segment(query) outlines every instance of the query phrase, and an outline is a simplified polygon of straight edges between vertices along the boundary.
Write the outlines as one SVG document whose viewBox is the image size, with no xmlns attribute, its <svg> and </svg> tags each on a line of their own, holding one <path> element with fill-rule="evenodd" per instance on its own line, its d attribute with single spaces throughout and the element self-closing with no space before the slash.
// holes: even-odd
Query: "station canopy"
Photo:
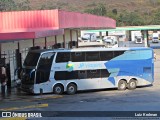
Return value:
<svg viewBox="0 0 160 120">
<path fill-rule="evenodd" d="M 9 40 L 15 40 L 28 39 L 44 37 L 52 36 L 57 35 L 63 35 L 64 33 L 64 29 L 112 29 L 116 28 L 116 22 L 115 20 L 108 17 L 104 17 L 90 14 L 74 12 L 72 12 L 61 10 L 56 9 L 54 10 L 45 10 L 25 11 L 20 11 L 4 12 L 0 12 L 0 21 L 1 19 L 0 26 L 0 41 Z"/>
<path fill-rule="evenodd" d="M 131 26 L 121 27 L 117 27 L 114 29 L 108 29 L 94 30 L 86 30 L 89 32 L 100 32 L 113 31 L 134 31 L 147 30 L 149 31 L 160 30 L 160 25 L 150 25 L 146 26 Z"/>
</svg>

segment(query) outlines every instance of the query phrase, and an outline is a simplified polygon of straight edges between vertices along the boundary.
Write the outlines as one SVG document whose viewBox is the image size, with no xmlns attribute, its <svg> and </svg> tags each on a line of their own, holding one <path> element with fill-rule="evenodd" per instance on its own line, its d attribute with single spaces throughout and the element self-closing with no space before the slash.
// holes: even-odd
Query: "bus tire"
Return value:
<svg viewBox="0 0 160 120">
<path fill-rule="evenodd" d="M 62 94 L 64 92 L 64 88 L 62 84 L 56 84 L 53 88 L 53 93 L 56 94 Z"/>
<path fill-rule="evenodd" d="M 76 93 L 77 91 L 77 85 L 73 83 L 69 83 L 71 84 L 68 84 L 67 89 L 67 94 L 72 95 Z"/>
<path fill-rule="evenodd" d="M 128 88 L 129 90 L 133 90 L 136 89 L 137 85 L 137 81 L 133 79 L 131 79 L 128 84 Z"/>
<path fill-rule="evenodd" d="M 127 82 L 124 80 L 120 80 L 118 84 L 118 90 L 126 90 L 127 86 Z"/>
</svg>

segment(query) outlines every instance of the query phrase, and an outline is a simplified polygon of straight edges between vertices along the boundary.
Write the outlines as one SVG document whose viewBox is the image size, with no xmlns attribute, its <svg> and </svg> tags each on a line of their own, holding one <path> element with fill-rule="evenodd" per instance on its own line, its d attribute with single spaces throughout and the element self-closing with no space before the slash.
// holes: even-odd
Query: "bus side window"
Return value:
<svg viewBox="0 0 160 120">
<path fill-rule="evenodd" d="M 79 71 L 78 72 L 78 79 L 83 79 L 87 78 L 87 71 L 83 70 Z"/>
<path fill-rule="evenodd" d="M 78 79 L 78 71 L 74 71 L 70 72 L 66 71 L 56 71 L 55 74 L 54 78 L 56 79 L 54 80 L 67 80 Z"/>
<path fill-rule="evenodd" d="M 99 52 L 86 52 L 86 61 L 100 61 L 100 57 Z"/>
<path fill-rule="evenodd" d="M 116 57 L 121 55 L 126 51 L 114 51 L 114 57 Z"/>
<path fill-rule="evenodd" d="M 101 51 L 100 54 L 101 61 L 111 60 L 113 57 L 113 51 Z"/>
<path fill-rule="evenodd" d="M 70 61 L 70 53 L 68 52 L 59 52 L 58 54 L 57 52 L 56 63 L 66 62 Z"/>
<path fill-rule="evenodd" d="M 87 73 L 87 78 L 99 78 L 100 76 L 100 70 L 88 70 Z"/>
<path fill-rule="evenodd" d="M 80 62 L 85 61 L 85 52 L 72 52 L 71 55 L 71 61 L 74 62 Z"/>
<path fill-rule="evenodd" d="M 110 74 L 107 69 L 101 69 L 101 78 L 109 77 Z"/>
<path fill-rule="evenodd" d="M 55 80 L 65 80 L 67 78 L 66 75 L 66 71 L 55 71 L 55 75 L 54 76 Z"/>
</svg>

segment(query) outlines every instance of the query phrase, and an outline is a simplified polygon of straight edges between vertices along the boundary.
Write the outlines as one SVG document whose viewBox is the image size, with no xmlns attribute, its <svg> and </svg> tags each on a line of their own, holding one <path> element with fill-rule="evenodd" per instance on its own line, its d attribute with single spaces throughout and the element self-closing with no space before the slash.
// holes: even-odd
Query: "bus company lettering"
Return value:
<svg viewBox="0 0 160 120">
<path fill-rule="evenodd" d="M 101 63 L 80 63 L 78 68 L 81 69 L 87 68 L 91 69 L 98 68 L 102 68 L 103 67 Z"/>
</svg>

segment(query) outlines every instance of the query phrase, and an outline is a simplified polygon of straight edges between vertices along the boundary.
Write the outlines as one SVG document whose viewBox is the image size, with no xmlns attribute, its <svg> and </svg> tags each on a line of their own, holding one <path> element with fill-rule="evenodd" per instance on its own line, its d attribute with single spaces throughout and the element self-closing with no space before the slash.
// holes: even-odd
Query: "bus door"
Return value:
<svg viewBox="0 0 160 120">
<path fill-rule="evenodd" d="M 51 52 L 47 52 L 49 53 L 45 53 L 41 55 L 37 68 L 36 73 L 36 84 L 39 84 L 41 89 L 43 89 L 43 92 L 47 92 L 50 91 L 49 82 L 50 84 L 50 76 L 51 68 L 53 60 L 55 53 Z"/>
</svg>

